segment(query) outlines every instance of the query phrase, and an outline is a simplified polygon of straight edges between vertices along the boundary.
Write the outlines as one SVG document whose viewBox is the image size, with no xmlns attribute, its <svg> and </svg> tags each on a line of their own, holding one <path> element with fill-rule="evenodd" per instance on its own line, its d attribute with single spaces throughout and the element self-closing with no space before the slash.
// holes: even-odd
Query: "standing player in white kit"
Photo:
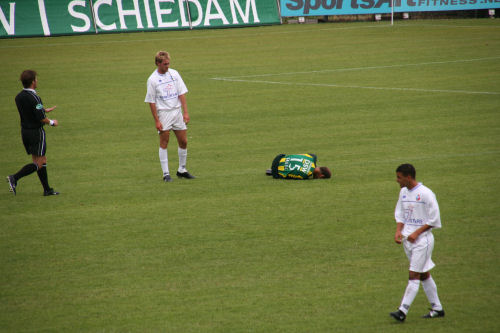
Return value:
<svg viewBox="0 0 500 333">
<path fill-rule="evenodd" d="M 410 164 L 402 164 L 396 170 L 397 180 L 401 189 L 395 212 L 397 227 L 395 235 L 395 242 L 399 244 L 403 243 L 404 249 L 410 263 L 409 268 L 409 281 L 400 306 L 397 311 L 389 313 L 393 318 L 402 323 L 405 319 L 410 307 L 418 292 L 421 283 L 431 306 L 430 312 L 422 317 L 427 318 L 444 317 L 445 313 L 438 297 L 436 285 L 429 272 L 435 265 L 431 258 L 434 245 L 434 239 L 431 228 L 441 228 L 440 212 L 436 198 L 433 192 L 415 179 L 416 173 L 415 168 Z"/>
<path fill-rule="evenodd" d="M 190 179 L 195 178 L 186 170 L 187 150 L 187 125 L 190 119 L 185 95 L 188 91 L 181 77 L 177 71 L 170 68 L 170 57 L 168 52 L 158 51 L 155 57 L 155 62 L 157 69 L 150 76 L 147 81 L 147 94 L 144 102 L 149 104 L 159 135 L 160 140 L 159 157 L 163 173 L 163 179 L 166 183 L 172 181 L 169 170 L 167 148 L 169 140 L 169 133 L 172 129 L 177 137 L 178 145 L 179 167 L 177 173 L 177 177 Z"/>
</svg>

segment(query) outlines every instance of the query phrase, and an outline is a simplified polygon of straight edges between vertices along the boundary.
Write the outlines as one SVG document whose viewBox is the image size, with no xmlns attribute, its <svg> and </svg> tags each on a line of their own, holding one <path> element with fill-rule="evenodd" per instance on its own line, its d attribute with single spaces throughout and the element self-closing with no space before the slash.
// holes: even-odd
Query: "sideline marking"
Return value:
<svg viewBox="0 0 500 333">
<path fill-rule="evenodd" d="M 365 86 L 351 85 L 331 84 L 309 83 L 303 82 L 299 83 L 276 81 L 254 80 L 248 80 L 244 78 L 251 78 L 277 76 L 323 73 L 334 72 L 363 70 L 382 69 L 401 67 L 422 66 L 440 64 L 444 64 L 480 61 L 500 59 L 500 55 L 496 57 L 492 57 L 468 59 L 444 61 L 426 62 L 420 63 L 374 66 L 345 68 L 296 72 L 273 73 L 249 75 L 226 77 L 220 77 L 210 78 L 214 80 L 232 82 L 260 83 L 267 84 L 295 85 L 308 86 L 330 87 L 339 88 L 369 89 L 376 90 L 388 90 L 411 91 L 423 92 L 446 93 L 473 94 L 500 95 L 500 92 L 475 91 L 459 90 L 433 89 L 414 88 L 392 87 L 381 87 Z"/>
<path fill-rule="evenodd" d="M 346 27 L 325 28 L 319 29 L 307 29 L 292 31 L 289 30 L 285 31 L 275 31 L 255 33 L 237 34 L 221 34 L 224 32 L 207 29 L 205 31 L 215 35 L 193 36 L 166 38 L 149 38 L 143 39 L 121 40 L 97 41 L 88 41 L 64 43 L 56 43 L 21 45 L 14 45 L 0 46 L 0 49 L 7 48 L 19 48 L 42 47 L 77 45 L 88 45 L 99 44 L 120 43 L 148 42 L 161 41 L 184 40 L 210 39 L 229 38 L 254 37 L 268 35 L 290 34 L 297 33 L 306 33 L 318 31 L 345 30 L 351 30 L 377 28 L 386 28 L 391 26 L 389 25 L 370 25 L 368 26 Z M 80 36 L 81 37 L 89 35 L 72 35 L 70 36 L 52 36 L 49 38 L 59 38 Z M 158 30 L 156 31 L 143 31 L 146 33 L 157 33 L 168 32 L 168 30 L 163 31 Z M 98 34 L 95 36 L 109 36 L 109 34 Z M 182 33 L 191 33 L 188 31 L 178 31 Z M 44 36 L 37 36 L 36 38 L 40 38 L 43 40 Z M 123 32 L 121 32 L 127 34 L 129 33 Z"/>
<path fill-rule="evenodd" d="M 467 153 L 447 154 L 423 155 L 418 157 L 414 157 L 393 159 L 379 159 L 371 160 L 370 163 L 394 163 L 401 162 L 401 160 L 421 160 L 419 161 L 429 160 L 450 159 L 464 157 L 475 157 L 500 154 L 500 150 L 492 150 L 490 151 L 483 151 L 475 153 Z M 336 161 L 336 164 L 344 165 L 361 164 L 367 164 L 363 161 L 355 162 L 351 159 L 341 159 Z"/>
<path fill-rule="evenodd" d="M 258 33 L 239 34 L 229 35 L 225 34 L 223 35 L 191 36 L 187 37 L 161 38 L 153 38 L 126 40 L 87 41 L 64 43 L 44 43 L 24 45 L 8 45 L 0 46 L 0 49 L 19 48 L 34 48 L 43 47 L 64 46 L 87 45 L 101 44 L 118 43 L 135 43 L 161 41 L 184 40 L 207 39 L 230 38 L 252 37 L 256 36 L 303 33 L 309 33 L 318 31 L 351 30 L 363 29 L 382 28 L 394 28 L 399 27 L 403 28 L 420 27 L 432 27 L 455 28 L 500 28 L 500 26 L 478 25 L 467 25 L 427 24 L 405 24 L 404 23 L 391 26 L 390 24 L 384 25 L 352 26 L 348 27 L 338 27 L 314 29 L 306 29 L 290 31 L 274 31 Z M 90 35 L 73 35 L 71 36 L 52 36 L 48 38 L 82 37 Z M 153 31 L 141 31 L 144 33 L 156 33 L 169 32 L 169 30 L 157 30 Z M 22 39 L 26 39 L 23 36 L 16 39 L 5 39 L 6 42 Z M 108 34 L 99 34 L 96 36 L 111 36 Z M 38 38 L 43 39 L 48 37 L 37 36 L 32 38 Z M 220 32 L 207 29 L 205 30 L 214 33 Z M 129 34 L 125 32 L 115 31 L 116 34 L 124 33 Z"/>
<path fill-rule="evenodd" d="M 426 92 L 447 93 L 474 94 L 500 95 L 500 92 L 469 91 L 463 90 L 455 90 L 433 89 L 410 88 L 394 87 L 380 87 L 364 86 L 348 85 L 328 84 L 306 83 L 302 82 L 300 83 L 286 82 L 274 81 L 252 80 L 233 79 L 217 78 L 212 79 L 215 80 L 233 82 L 258 83 L 269 84 L 294 85 L 307 86 L 329 87 L 340 88 L 368 89 L 377 90 L 390 90 L 409 91 Z"/>
<path fill-rule="evenodd" d="M 400 64 L 390 65 L 374 66 L 360 67 L 346 68 L 332 69 L 318 70 L 308 71 L 294 72 L 274 73 L 260 74 L 250 75 L 236 76 L 216 78 L 211 79 L 218 80 L 222 80 L 240 78 L 263 77 L 300 74 L 321 73 L 336 72 L 361 70 L 380 69 L 392 68 L 401 67 L 419 66 L 439 64 L 457 63 L 464 62 L 469 62 L 489 60 L 500 59 L 500 55 L 495 57 L 490 57 L 470 59 L 444 61 L 428 62 L 408 64 Z"/>
</svg>

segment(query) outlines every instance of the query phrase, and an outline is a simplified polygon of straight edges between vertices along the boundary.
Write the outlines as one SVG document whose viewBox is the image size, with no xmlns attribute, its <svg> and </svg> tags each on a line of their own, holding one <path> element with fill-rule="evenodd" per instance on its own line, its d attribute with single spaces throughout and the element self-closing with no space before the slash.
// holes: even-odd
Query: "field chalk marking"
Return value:
<svg viewBox="0 0 500 333">
<path fill-rule="evenodd" d="M 266 35 L 294 34 L 299 33 L 324 32 L 326 31 L 347 30 L 369 29 L 392 28 L 430 27 L 453 28 L 499 28 L 499 26 L 476 25 L 478 26 L 470 25 L 426 24 L 398 24 L 394 26 L 388 25 L 378 25 L 337 27 L 314 29 L 307 29 L 280 31 L 271 31 L 255 33 L 231 34 L 230 35 L 218 30 L 210 31 L 211 35 L 197 36 L 179 37 L 132 39 L 110 40 L 71 42 L 67 43 L 63 42 L 52 42 L 54 37 L 63 39 L 68 36 L 57 36 L 46 39 L 47 43 L 43 43 L 22 45 L 1 45 L 3 43 L 16 43 L 17 39 L 0 39 L 0 45 L 0 49 L 21 48 L 31 48 L 48 47 L 67 46 L 90 45 L 94 45 L 116 43 L 137 43 L 148 42 L 182 40 L 187 40 L 229 38 L 254 37 Z M 145 33 L 154 33 L 169 32 L 171 31 L 145 31 Z M 110 35 L 97 35 L 100 36 L 112 36 Z M 44 37 L 38 37 L 43 39 Z"/>
<path fill-rule="evenodd" d="M 409 91 L 426 92 L 449 93 L 472 94 L 500 95 L 500 92 L 487 92 L 477 91 L 455 90 L 431 89 L 408 88 L 394 87 L 379 87 L 365 86 L 347 85 L 327 84 L 303 83 L 295 83 L 274 81 L 252 80 L 248 80 L 226 79 L 219 78 L 214 80 L 236 82 L 257 83 L 270 84 L 289 85 L 312 86 L 326 87 L 345 88 L 363 89 L 382 90 L 390 90 Z"/>
<path fill-rule="evenodd" d="M 205 31 L 211 35 L 193 36 L 190 31 L 179 31 L 181 33 L 191 34 L 185 37 L 180 37 L 132 39 L 89 41 L 62 43 L 45 43 L 22 45 L 0 45 L 0 49 L 15 48 L 27 48 L 42 47 L 65 46 L 92 45 L 116 43 L 135 43 L 148 42 L 182 40 L 216 39 L 218 39 L 249 37 L 255 37 L 267 35 L 276 35 L 302 33 L 330 31 L 333 30 L 347 30 L 370 29 L 387 28 L 391 25 L 367 25 L 369 26 L 342 27 L 315 29 L 307 29 L 288 31 L 276 31 L 252 33 L 245 33 L 241 34 L 235 33 L 228 34 L 221 30 Z M 59 36 L 50 38 L 56 38 L 75 37 L 73 36 Z M 6 39 L 5 42 L 14 42 L 16 39 Z M 145 33 L 160 33 L 163 31 L 151 31 Z M 101 34 L 96 36 L 110 36 Z M 33 37 L 36 38 L 45 38 L 43 37 Z M 4 40 L 0 39 L 0 43 Z"/>
<path fill-rule="evenodd" d="M 440 64 L 460 63 L 500 59 L 500 56 L 496 57 L 492 57 L 469 59 L 442 61 L 428 62 L 409 64 L 403 64 L 361 67 L 348 68 L 330 69 L 309 71 L 261 74 L 226 77 L 220 77 L 210 78 L 213 80 L 233 82 L 259 83 L 266 84 L 293 85 L 326 87 L 360 89 L 385 90 L 412 91 L 423 92 L 449 93 L 472 94 L 500 95 L 500 92 L 471 91 L 465 90 L 426 89 L 416 88 L 392 87 L 379 87 L 367 86 L 351 85 L 331 84 L 311 83 L 302 82 L 298 83 L 292 82 L 272 81 L 262 80 L 250 80 L 247 78 L 252 78 L 276 76 L 281 76 L 305 74 L 311 74 L 337 72 L 348 71 L 366 70 L 383 69 L 401 67 L 422 66 Z"/>
<path fill-rule="evenodd" d="M 496 155 L 500 154 L 500 150 L 493 150 L 489 151 L 484 151 L 473 153 L 467 153 L 447 154 L 427 155 L 408 157 L 404 158 L 392 159 L 379 159 L 371 160 L 370 163 L 395 163 L 400 162 L 405 159 L 408 160 L 420 161 L 429 160 L 436 160 L 451 159 L 465 157 L 478 157 L 490 155 Z M 367 164 L 363 161 L 353 162 L 353 159 L 343 159 L 341 158 L 335 161 L 337 165 L 346 165 Z"/>
<path fill-rule="evenodd" d="M 500 55 L 495 57 L 490 57 L 467 59 L 455 60 L 443 61 L 427 62 L 408 64 L 401 64 L 389 65 L 375 66 L 357 67 L 349 68 L 329 69 L 321 70 L 305 71 L 295 72 L 273 73 L 260 74 L 250 75 L 236 76 L 216 78 L 211 78 L 215 80 L 237 79 L 257 77 L 281 76 L 286 75 L 308 74 L 350 71 L 380 69 L 403 67 L 420 66 L 440 64 L 460 63 L 465 62 L 470 62 L 490 60 L 500 59 Z"/>
</svg>

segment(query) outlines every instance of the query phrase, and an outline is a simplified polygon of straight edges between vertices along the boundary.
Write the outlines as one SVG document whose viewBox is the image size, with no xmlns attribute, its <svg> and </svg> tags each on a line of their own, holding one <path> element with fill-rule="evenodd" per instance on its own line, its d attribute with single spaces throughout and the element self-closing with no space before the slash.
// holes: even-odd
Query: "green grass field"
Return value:
<svg viewBox="0 0 500 333">
<path fill-rule="evenodd" d="M 0 40 L 0 176 L 14 173 L 31 160 L 22 146 L 14 97 L 21 89 L 19 74 L 28 67 L 40 73 L 38 91 L 46 107 L 58 105 L 50 117 L 60 120 L 59 128 L 46 128 L 48 140 L 48 171 L 50 184 L 62 195 L 44 198 L 36 173 L 20 180 L 17 197 L 9 193 L 6 182 L 0 192 L 0 332 L 58 331 L 149 332 L 500 332 L 499 235 L 500 93 L 500 20 L 399 21 L 392 27 L 385 22 L 271 26 L 256 28 L 165 32 Z M 399 191 L 393 170 L 405 161 L 415 164 L 418 179 L 434 191 L 440 204 L 443 229 L 435 231 L 434 276 L 447 317 L 435 320 L 420 319 L 429 305 L 421 289 L 404 324 L 397 324 L 387 315 L 398 307 L 406 285 L 408 264 L 402 248 L 393 242 L 395 227 L 393 213 Z M 173 67 L 180 72 L 190 91 L 187 97 L 190 113 L 188 170 L 199 178 L 163 184 L 158 157 L 158 140 L 151 114 L 144 101 L 147 78 L 155 68 L 152 56 L 159 50 L 169 50 Z M 320 164 L 333 168 L 334 178 L 325 181 L 277 181 L 263 175 L 275 155 L 279 153 L 316 152 Z M 177 170 L 176 139 L 172 137 L 169 148 L 170 170 Z"/>
</svg>

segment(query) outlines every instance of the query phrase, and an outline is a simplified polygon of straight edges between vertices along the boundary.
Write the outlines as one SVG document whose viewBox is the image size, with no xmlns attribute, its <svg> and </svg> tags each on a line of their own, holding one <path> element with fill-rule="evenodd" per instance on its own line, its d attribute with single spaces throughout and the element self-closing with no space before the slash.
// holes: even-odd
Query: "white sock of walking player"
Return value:
<svg viewBox="0 0 500 333">
<path fill-rule="evenodd" d="M 438 296 L 437 291 L 437 287 L 435 281 L 431 278 L 433 277 L 429 277 L 429 278 L 421 282 L 425 293 L 430 303 L 433 310 L 437 310 L 440 311 L 443 309 Z"/>
<path fill-rule="evenodd" d="M 178 172 L 181 173 L 187 172 L 186 166 L 187 156 L 187 149 L 183 149 L 179 147 L 178 147 L 179 165 Z"/>
<path fill-rule="evenodd" d="M 160 147 L 159 150 L 159 156 L 161 167 L 163 172 L 163 176 L 164 176 L 169 174 L 168 159 L 168 154 L 167 149 L 164 149 Z"/>
<path fill-rule="evenodd" d="M 406 314 L 408 313 L 409 309 L 417 294 L 419 289 L 420 284 L 420 280 L 409 280 L 408 283 L 407 287 L 400 306 L 399 309 L 400 310 Z"/>
</svg>

